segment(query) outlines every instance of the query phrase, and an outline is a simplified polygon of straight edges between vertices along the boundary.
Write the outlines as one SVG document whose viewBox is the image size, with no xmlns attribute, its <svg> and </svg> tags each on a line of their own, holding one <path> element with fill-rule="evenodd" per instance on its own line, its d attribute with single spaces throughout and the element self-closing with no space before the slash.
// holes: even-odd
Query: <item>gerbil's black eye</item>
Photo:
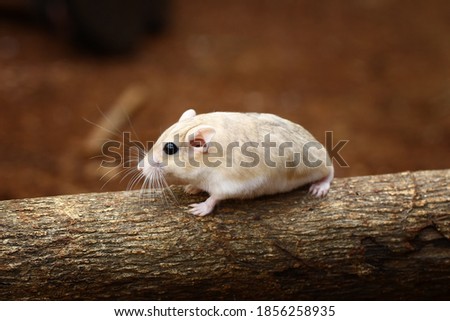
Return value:
<svg viewBox="0 0 450 321">
<path fill-rule="evenodd" d="M 163 150 L 166 154 L 171 155 L 177 153 L 179 148 L 173 143 L 171 142 L 169 142 L 164 145 Z"/>
</svg>

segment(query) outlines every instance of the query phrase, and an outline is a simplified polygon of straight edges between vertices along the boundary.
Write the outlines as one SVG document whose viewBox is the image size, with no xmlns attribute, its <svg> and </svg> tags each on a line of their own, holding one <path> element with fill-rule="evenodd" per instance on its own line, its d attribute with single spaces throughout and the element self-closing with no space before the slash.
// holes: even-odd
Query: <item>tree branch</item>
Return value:
<svg viewBox="0 0 450 321">
<path fill-rule="evenodd" d="M 305 188 L 290 193 L 244 201 L 234 200 L 221 202 L 213 215 L 200 218 L 188 214 L 188 204 L 205 199 L 206 195 L 192 196 L 184 195 L 181 188 L 173 188 L 180 205 L 169 204 L 146 197 L 140 197 L 138 191 L 73 195 L 6 201 L 0 202 L 0 299 L 56 299 L 61 300 L 94 299 L 148 300 L 243 299 L 278 300 L 405 299 L 450 299 L 450 170 L 441 170 L 336 179 L 328 196 L 317 200 L 307 195 Z"/>
</svg>

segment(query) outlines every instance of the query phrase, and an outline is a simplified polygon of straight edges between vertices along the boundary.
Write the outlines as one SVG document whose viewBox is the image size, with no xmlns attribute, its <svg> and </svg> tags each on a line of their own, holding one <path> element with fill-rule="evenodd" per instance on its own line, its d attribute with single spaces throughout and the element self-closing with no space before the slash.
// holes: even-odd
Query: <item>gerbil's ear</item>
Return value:
<svg viewBox="0 0 450 321">
<path fill-rule="evenodd" d="M 189 109 L 185 111 L 180 118 L 179 121 L 183 121 L 183 120 L 191 118 L 195 116 L 196 116 L 196 111 L 193 109 Z"/>
<path fill-rule="evenodd" d="M 208 146 L 216 132 L 214 128 L 209 126 L 202 126 L 195 129 L 195 131 L 190 135 L 189 136 L 189 142 L 190 146 L 194 147 L 195 149 L 200 150 L 203 152 L 207 152 L 208 148 Z"/>
</svg>

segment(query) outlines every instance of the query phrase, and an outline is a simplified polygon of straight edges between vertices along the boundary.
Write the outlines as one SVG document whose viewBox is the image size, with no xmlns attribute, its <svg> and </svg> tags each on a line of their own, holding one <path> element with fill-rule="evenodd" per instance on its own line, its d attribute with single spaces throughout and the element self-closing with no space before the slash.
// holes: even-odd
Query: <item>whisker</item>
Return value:
<svg viewBox="0 0 450 321">
<path fill-rule="evenodd" d="M 170 201 L 176 204 L 178 204 L 178 201 L 175 195 L 164 177 L 162 177 L 162 179 L 163 187 L 167 194 Z"/>
<path fill-rule="evenodd" d="M 151 169 L 148 173 L 144 174 L 141 171 L 137 172 L 127 171 L 123 178 L 123 179 L 131 177 L 126 189 L 130 189 L 140 182 L 141 182 L 141 186 L 139 192 L 139 197 L 140 201 L 144 204 L 151 200 L 158 200 L 162 202 L 166 207 L 173 203 L 178 204 L 178 200 L 176 196 L 172 190 L 167 182 L 161 169 L 156 167 Z"/>
<path fill-rule="evenodd" d="M 131 179 L 129 183 L 128 182 L 127 190 L 132 190 L 136 184 L 144 178 L 145 178 L 145 176 L 138 172 L 131 178 Z"/>
<path fill-rule="evenodd" d="M 108 170 L 101 176 L 99 180 L 103 180 L 106 177 L 111 173 L 118 170 L 119 166 L 115 166 Z M 108 181 L 115 177 L 116 176 L 120 174 L 127 169 L 122 169 L 111 177 Z M 104 170 L 106 167 L 99 166 L 97 170 L 97 171 Z"/>
<path fill-rule="evenodd" d="M 102 154 L 98 154 L 100 155 L 97 155 L 89 157 L 90 161 L 91 160 L 99 158 L 103 158 L 106 156 Z"/>
<path fill-rule="evenodd" d="M 141 187 L 139 196 L 140 202 L 142 202 L 144 206 L 148 202 L 148 198 L 146 197 L 145 197 L 148 191 L 148 188 L 151 184 L 151 180 L 149 176 L 146 176 L 144 182 Z M 151 189 L 150 187 L 150 196 L 152 199 L 152 194 Z"/>
<path fill-rule="evenodd" d="M 179 204 L 178 200 L 176 196 L 173 192 L 169 185 L 168 185 L 166 180 L 164 178 L 164 182 L 166 190 L 168 191 L 171 199 L 174 203 L 178 205 Z"/>
<path fill-rule="evenodd" d="M 130 177 L 128 176 L 133 175 L 132 178 L 135 175 L 142 174 L 135 169 L 133 168 L 129 168 L 127 169 L 126 169 L 122 172 L 125 172 L 125 176 L 124 174 L 122 178 L 121 178 L 119 182 L 121 183 L 123 182 L 125 178 Z"/>
<path fill-rule="evenodd" d="M 125 111 L 123 111 L 126 117 L 132 131 L 132 132 L 137 139 L 142 142 L 142 141 L 136 131 L 132 123 L 128 113 Z"/>
<path fill-rule="evenodd" d="M 102 189 L 112 180 L 122 173 L 125 170 L 122 170 L 116 173 L 112 176 L 102 185 L 101 189 Z M 117 168 L 114 168 L 107 173 L 103 175 L 101 179 L 106 175 L 110 173 L 113 170 Z"/>
<path fill-rule="evenodd" d="M 109 127 L 114 129 L 116 132 L 116 134 L 120 135 L 122 134 L 119 129 L 118 127 L 117 129 L 117 124 L 113 122 L 107 114 L 101 110 L 101 109 L 97 104 L 97 109 L 104 119 L 108 122 L 110 126 Z"/>
<path fill-rule="evenodd" d="M 83 120 L 96 127 L 116 137 L 121 139 L 121 133 L 119 132 L 115 132 L 110 129 L 95 123 L 91 121 L 86 118 L 83 117 Z M 107 141 L 107 139 L 104 140 Z"/>
</svg>

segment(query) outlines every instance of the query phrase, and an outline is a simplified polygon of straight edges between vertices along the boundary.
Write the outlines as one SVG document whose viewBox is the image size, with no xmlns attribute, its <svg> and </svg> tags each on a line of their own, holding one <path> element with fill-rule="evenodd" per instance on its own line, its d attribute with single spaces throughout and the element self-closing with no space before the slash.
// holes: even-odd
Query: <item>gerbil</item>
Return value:
<svg viewBox="0 0 450 321">
<path fill-rule="evenodd" d="M 168 184 L 184 184 L 186 193 L 193 194 L 203 191 L 209 192 L 209 198 L 204 202 L 190 205 L 192 214 L 202 216 L 211 213 L 218 201 L 235 198 L 240 199 L 253 198 L 259 196 L 287 192 L 306 184 L 312 183 L 309 192 L 319 198 L 327 194 L 334 174 L 333 166 L 324 147 L 306 130 L 297 124 L 272 114 L 223 112 L 216 112 L 197 115 L 192 108 L 183 113 L 178 122 L 167 129 L 159 138 L 148 153 L 140 162 L 138 167 L 149 182 L 165 179 Z"/>
</svg>

